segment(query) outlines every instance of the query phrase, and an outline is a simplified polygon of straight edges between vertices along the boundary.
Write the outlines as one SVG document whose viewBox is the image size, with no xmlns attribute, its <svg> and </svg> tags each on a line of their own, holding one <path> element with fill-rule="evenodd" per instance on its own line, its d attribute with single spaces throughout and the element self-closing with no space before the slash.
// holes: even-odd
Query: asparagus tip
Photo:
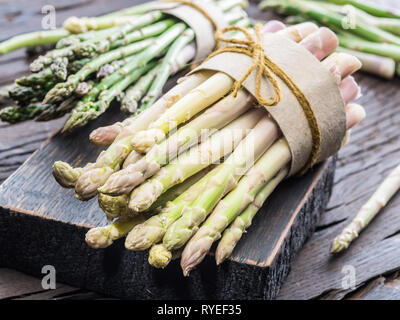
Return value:
<svg viewBox="0 0 400 320">
<path fill-rule="evenodd" d="M 75 168 L 71 167 L 68 163 L 61 161 L 57 161 L 53 164 L 52 171 L 53 175 L 55 179 L 62 187 L 67 188 L 72 188 L 74 187 L 76 182 L 79 177 L 79 174 Z"/>
<path fill-rule="evenodd" d="M 153 266 L 153 267 L 160 268 L 164 269 L 169 263 L 172 259 L 172 255 L 171 251 L 167 250 L 162 244 L 153 245 L 149 252 L 149 259 L 148 257 L 149 264 Z"/>
<path fill-rule="evenodd" d="M 329 251 L 331 253 L 339 253 L 347 249 L 354 238 L 358 236 L 358 235 L 353 233 L 346 229 L 332 241 L 332 243 L 331 247 Z"/>
<path fill-rule="evenodd" d="M 141 131 L 136 134 L 132 140 L 132 146 L 134 150 L 141 153 L 145 153 L 154 145 L 166 137 L 163 131 L 158 129 L 150 129 L 148 130 Z"/>
<path fill-rule="evenodd" d="M 85 239 L 86 243 L 91 247 L 96 249 L 109 247 L 113 242 L 111 238 L 109 236 L 109 231 L 107 227 L 96 227 L 98 228 L 93 228 L 89 230 L 86 234 Z"/>
</svg>

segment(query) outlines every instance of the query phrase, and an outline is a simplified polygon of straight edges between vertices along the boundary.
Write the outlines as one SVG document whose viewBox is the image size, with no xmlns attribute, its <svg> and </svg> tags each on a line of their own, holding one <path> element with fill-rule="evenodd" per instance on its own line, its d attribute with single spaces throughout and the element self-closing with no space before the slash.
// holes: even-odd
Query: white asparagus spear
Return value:
<svg viewBox="0 0 400 320">
<path fill-rule="evenodd" d="M 386 178 L 367 202 L 361 208 L 356 216 L 333 241 L 330 250 L 331 253 L 338 253 L 348 248 L 352 241 L 353 241 L 358 237 L 360 233 L 373 219 L 396 193 L 400 188 L 400 165 L 398 165 Z"/>
</svg>

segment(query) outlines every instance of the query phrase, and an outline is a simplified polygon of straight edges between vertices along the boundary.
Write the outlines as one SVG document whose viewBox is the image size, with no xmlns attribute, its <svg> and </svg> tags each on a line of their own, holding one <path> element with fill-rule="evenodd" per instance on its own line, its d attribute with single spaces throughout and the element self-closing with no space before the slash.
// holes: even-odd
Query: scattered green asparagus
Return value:
<svg viewBox="0 0 400 320">
<path fill-rule="evenodd" d="M 52 105 L 37 103 L 33 103 L 25 107 L 12 107 L 12 106 L 4 108 L 0 110 L 0 120 L 13 124 L 24 121 L 29 120 L 34 118 L 45 110 L 45 109 L 50 107 Z"/>
</svg>

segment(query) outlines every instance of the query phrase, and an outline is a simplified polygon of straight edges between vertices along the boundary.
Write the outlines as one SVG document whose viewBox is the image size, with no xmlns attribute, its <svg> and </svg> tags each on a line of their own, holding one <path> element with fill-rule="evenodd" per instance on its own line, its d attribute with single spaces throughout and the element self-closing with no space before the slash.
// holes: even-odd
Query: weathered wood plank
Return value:
<svg viewBox="0 0 400 320">
<path fill-rule="evenodd" d="M 61 284 L 57 284 L 56 289 L 52 290 L 44 290 L 41 284 L 41 279 L 30 276 L 14 270 L 4 268 L 0 268 L 0 299 L 12 298 L 19 299 L 25 299 L 28 297 L 37 299 L 46 298 L 53 298 L 63 294 L 75 292 L 80 289 L 75 288 L 65 285 Z"/>
<path fill-rule="evenodd" d="M 398 276 L 398 272 L 393 276 L 386 278 L 382 276 L 370 281 L 364 286 L 350 295 L 346 297 L 346 299 L 353 300 L 400 300 L 400 277 Z"/>
</svg>

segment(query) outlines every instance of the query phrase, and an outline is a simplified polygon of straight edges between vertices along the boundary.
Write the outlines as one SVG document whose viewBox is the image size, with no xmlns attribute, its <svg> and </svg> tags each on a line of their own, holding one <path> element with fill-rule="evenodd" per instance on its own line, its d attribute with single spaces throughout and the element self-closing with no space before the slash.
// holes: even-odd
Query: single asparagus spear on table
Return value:
<svg viewBox="0 0 400 320">
<path fill-rule="evenodd" d="M 362 230 L 366 228 L 366 227 L 396 193 L 400 188 L 400 164 L 390 173 L 367 202 L 362 207 L 356 216 L 333 241 L 330 250 L 331 253 L 339 253 L 348 248 L 352 241 L 354 241 L 359 235 Z"/>
</svg>

